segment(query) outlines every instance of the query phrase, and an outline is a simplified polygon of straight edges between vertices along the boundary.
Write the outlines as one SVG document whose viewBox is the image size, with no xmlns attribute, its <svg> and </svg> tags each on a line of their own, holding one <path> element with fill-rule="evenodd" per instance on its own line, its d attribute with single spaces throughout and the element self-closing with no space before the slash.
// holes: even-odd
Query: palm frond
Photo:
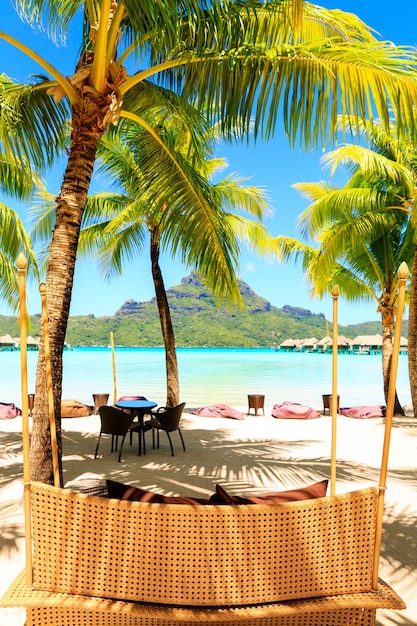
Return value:
<svg viewBox="0 0 417 626">
<path fill-rule="evenodd" d="M 7 158 L 12 157 L 35 167 L 39 172 L 50 166 L 63 149 L 66 142 L 68 111 L 64 100 L 57 104 L 47 93 L 47 86 L 35 83 L 22 85 L 15 83 L 3 74 L 0 78 L 0 143 Z"/>
<path fill-rule="evenodd" d="M 351 221 L 353 217 L 361 215 L 365 211 L 369 211 L 368 220 L 372 220 L 372 212 L 384 205 L 384 199 L 386 196 L 374 189 L 345 187 L 341 189 L 324 187 L 321 187 L 322 193 L 319 199 L 320 185 L 311 185 L 310 190 L 318 199 L 300 214 L 297 227 L 303 236 L 315 239 L 317 236 L 326 225 L 336 223 L 340 224 Z M 292 185 L 298 189 L 309 190 L 306 184 L 301 185 Z"/>
<path fill-rule="evenodd" d="M 272 236 L 264 225 L 240 215 L 230 213 L 228 219 L 231 227 L 240 244 L 244 246 L 249 250 L 256 252 L 262 258 L 271 260 L 282 260 L 282 255 L 275 238 Z"/>
<path fill-rule="evenodd" d="M 344 165 L 353 173 L 359 171 L 362 177 L 371 177 L 376 180 L 383 178 L 391 180 L 395 184 L 401 183 L 412 189 L 414 186 L 414 182 L 412 174 L 408 166 L 395 162 L 390 158 L 378 153 L 374 150 L 361 145 L 345 145 L 327 153 L 322 157 L 321 161 L 325 167 L 330 169 L 330 175 L 333 176 L 337 169 Z"/>
<path fill-rule="evenodd" d="M 144 244 L 146 228 L 143 222 L 138 221 L 127 225 L 122 229 L 115 230 L 111 222 L 107 225 L 106 229 L 102 231 L 103 243 L 97 256 L 99 269 L 104 276 L 108 279 L 117 274 L 121 274 L 124 265 L 134 260 L 143 248 Z"/>
<path fill-rule="evenodd" d="M 79 12 L 83 10 L 84 5 L 94 4 L 96 0 L 90 0 L 86 2 L 83 0 L 14 0 L 14 3 L 21 18 L 34 26 L 45 28 L 54 41 L 60 40 L 64 40 L 69 25 L 73 19 Z"/>
<path fill-rule="evenodd" d="M 2 298 L 13 311 L 17 311 L 19 306 L 19 296 L 16 267 L 16 260 L 20 253 L 23 253 L 26 258 L 28 264 L 27 269 L 27 274 L 29 278 L 38 277 L 38 268 L 35 256 L 30 239 L 16 211 L 12 209 L 3 203 L 0 203 L 0 294 Z"/>
<path fill-rule="evenodd" d="M 309 244 L 304 243 L 294 238 L 286 236 L 279 236 L 275 238 L 275 242 L 278 251 L 282 259 L 296 261 L 301 260 L 303 268 L 305 271 L 310 267 L 318 253 L 318 249 Z"/>
<path fill-rule="evenodd" d="M 29 199 L 35 187 L 40 187 L 44 184 L 36 172 L 31 169 L 26 161 L 23 162 L 15 159 L 11 155 L 6 158 L 5 155 L 0 154 L 0 190 L 5 194 L 24 200 Z"/>
<path fill-rule="evenodd" d="M 233 173 L 224 177 L 221 181 L 214 185 L 214 192 L 219 194 L 219 202 L 223 205 L 225 210 L 234 211 L 243 211 L 255 217 L 260 220 L 272 215 L 272 210 L 268 193 L 264 188 L 257 186 L 250 186 L 243 184 L 249 179 L 236 173 Z"/>
<path fill-rule="evenodd" d="M 34 196 L 34 200 L 29 210 L 30 219 L 32 226 L 31 233 L 31 237 L 35 243 L 43 242 L 49 244 L 51 240 L 53 230 L 55 223 L 56 195 L 46 191 L 38 189 Z"/>
</svg>

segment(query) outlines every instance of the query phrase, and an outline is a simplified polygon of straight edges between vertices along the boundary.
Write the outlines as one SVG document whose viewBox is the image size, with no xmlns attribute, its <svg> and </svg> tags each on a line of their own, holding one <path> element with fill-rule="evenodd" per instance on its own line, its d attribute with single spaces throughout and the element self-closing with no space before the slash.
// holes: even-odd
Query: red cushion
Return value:
<svg viewBox="0 0 417 626">
<path fill-rule="evenodd" d="M 238 496 L 228 494 L 220 485 L 216 485 L 216 492 L 210 499 L 212 503 L 221 504 L 278 504 L 293 501 L 312 499 L 326 496 L 328 480 L 324 480 L 310 486 L 302 487 L 295 489 L 279 492 L 272 492 L 257 496 Z"/>
<path fill-rule="evenodd" d="M 205 499 L 194 498 L 183 496 L 167 496 L 120 483 L 110 480 L 106 480 L 107 488 L 109 497 L 122 500 L 156 503 L 194 504 L 209 504 L 211 500 Z"/>
</svg>

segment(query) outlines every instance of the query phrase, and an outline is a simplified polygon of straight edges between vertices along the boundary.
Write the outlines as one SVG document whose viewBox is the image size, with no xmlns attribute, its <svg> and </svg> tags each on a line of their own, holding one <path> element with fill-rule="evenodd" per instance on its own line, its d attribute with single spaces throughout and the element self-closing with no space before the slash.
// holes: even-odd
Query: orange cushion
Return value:
<svg viewBox="0 0 417 626">
<path fill-rule="evenodd" d="M 88 416 L 92 415 L 93 411 L 93 407 L 84 404 L 75 400 L 62 400 L 61 405 L 61 417 L 65 418 L 74 417 L 81 417 Z"/>
<path fill-rule="evenodd" d="M 228 494 L 220 485 L 216 485 L 216 491 L 215 495 L 211 497 L 211 502 L 219 504 L 277 504 L 294 501 L 312 499 L 326 496 L 328 480 L 324 480 L 312 485 L 295 489 L 279 492 L 272 492 L 257 496 L 237 496 Z"/>
</svg>

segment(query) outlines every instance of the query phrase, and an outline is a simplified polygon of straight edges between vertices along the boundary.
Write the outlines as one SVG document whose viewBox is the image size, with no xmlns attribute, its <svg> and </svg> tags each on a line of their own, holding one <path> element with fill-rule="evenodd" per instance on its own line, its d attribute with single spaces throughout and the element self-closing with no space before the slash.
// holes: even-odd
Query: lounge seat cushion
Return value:
<svg viewBox="0 0 417 626">
<path fill-rule="evenodd" d="M 284 491 L 280 492 L 272 492 L 261 495 L 249 496 L 240 496 L 228 494 L 224 488 L 216 484 L 216 493 L 211 498 L 211 503 L 224 504 L 279 504 L 294 501 L 307 500 L 326 496 L 328 480 L 323 480 L 312 485 Z"/>
<path fill-rule="evenodd" d="M 276 418 L 291 419 L 312 419 L 320 417 L 321 415 L 319 412 L 307 406 L 297 403 L 293 403 L 287 401 L 279 404 L 275 404 L 272 410 L 271 415 Z"/>
<path fill-rule="evenodd" d="M 326 496 L 328 480 L 321 481 L 312 485 L 284 491 L 280 492 L 272 492 L 257 496 L 240 496 L 228 494 L 224 488 L 216 484 L 216 491 L 209 499 L 205 499 L 179 496 L 166 496 L 110 480 L 106 480 L 108 496 L 115 499 L 155 503 L 192 504 L 279 504 L 287 502 L 312 499 Z"/>
</svg>

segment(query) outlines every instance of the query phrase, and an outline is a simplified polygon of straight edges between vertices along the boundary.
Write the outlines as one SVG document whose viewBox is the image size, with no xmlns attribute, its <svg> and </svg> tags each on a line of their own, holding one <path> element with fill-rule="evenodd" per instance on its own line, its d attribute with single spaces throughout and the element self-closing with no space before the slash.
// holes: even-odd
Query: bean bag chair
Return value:
<svg viewBox="0 0 417 626">
<path fill-rule="evenodd" d="M 83 417 L 93 415 L 94 407 L 89 406 L 75 400 L 61 400 L 61 417 L 64 418 Z"/>
<path fill-rule="evenodd" d="M 192 411 L 192 413 L 197 415 L 211 417 L 220 417 L 233 419 L 240 420 L 245 420 L 243 414 L 227 405 L 223 404 L 216 404 L 208 406 L 197 408 Z"/>
<path fill-rule="evenodd" d="M 146 400 L 148 399 L 143 396 L 137 395 L 126 395 L 119 397 L 117 401 L 121 401 L 138 400 Z"/>
<path fill-rule="evenodd" d="M 320 413 L 307 406 L 296 403 L 292 403 L 287 401 L 280 404 L 275 404 L 272 410 L 271 414 L 274 418 L 293 419 L 312 419 L 320 417 Z"/>
<path fill-rule="evenodd" d="M 21 409 L 17 407 L 14 403 L 4 403 L 0 402 L 0 419 L 9 419 L 14 418 L 21 415 L 22 413 Z"/>
<path fill-rule="evenodd" d="M 385 417 L 386 413 L 386 407 L 381 405 L 375 405 L 365 406 L 359 405 L 359 406 L 340 408 L 340 414 L 346 416 L 354 418 L 362 419 L 375 418 Z"/>
</svg>

